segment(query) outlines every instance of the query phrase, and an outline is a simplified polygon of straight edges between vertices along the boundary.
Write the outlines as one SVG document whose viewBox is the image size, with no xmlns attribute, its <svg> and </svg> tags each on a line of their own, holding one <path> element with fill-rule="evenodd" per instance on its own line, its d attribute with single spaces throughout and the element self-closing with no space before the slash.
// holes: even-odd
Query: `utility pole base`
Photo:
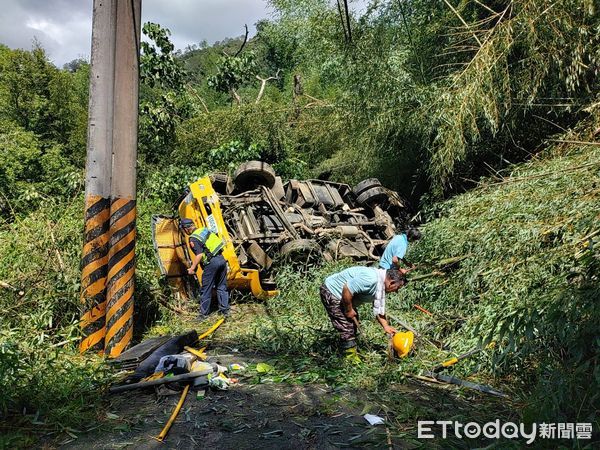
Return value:
<svg viewBox="0 0 600 450">
<path fill-rule="evenodd" d="M 136 201 L 132 199 L 118 198 L 111 201 L 110 227 L 111 231 L 108 259 L 108 276 L 106 286 L 107 299 L 106 316 L 105 352 L 108 357 L 116 357 L 128 346 L 132 339 L 133 327 L 134 295 L 136 219 Z"/>
<path fill-rule="evenodd" d="M 108 258 L 110 199 L 98 196 L 90 195 L 86 197 L 84 243 L 81 265 L 82 275 L 81 280 L 82 284 L 81 291 L 82 314 L 81 318 L 82 340 L 80 344 L 80 352 L 88 351 L 103 352 L 104 348 L 106 301 L 105 283 L 108 272 Z"/>
</svg>

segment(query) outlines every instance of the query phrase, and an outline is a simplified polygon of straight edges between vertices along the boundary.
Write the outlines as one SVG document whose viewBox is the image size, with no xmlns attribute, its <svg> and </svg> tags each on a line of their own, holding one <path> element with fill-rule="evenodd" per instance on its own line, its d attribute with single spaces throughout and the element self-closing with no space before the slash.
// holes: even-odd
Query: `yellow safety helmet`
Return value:
<svg viewBox="0 0 600 450">
<path fill-rule="evenodd" d="M 395 334 L 392 338 L 392 345 L 398 356 L 402 358 L 407 356 L 411 349 L 413 345 L 414 337 L 414 333 L 410 331 L 405 332 L 400 332 Z"/>
</svg>

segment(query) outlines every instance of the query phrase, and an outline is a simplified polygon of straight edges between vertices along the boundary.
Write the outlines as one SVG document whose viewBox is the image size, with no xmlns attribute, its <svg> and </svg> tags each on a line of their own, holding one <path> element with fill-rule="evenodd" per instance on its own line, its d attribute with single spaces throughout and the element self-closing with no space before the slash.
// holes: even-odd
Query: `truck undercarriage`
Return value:
<svg viewBox="0 0 600 450">
<path fill-rule="evenodd" d="M 258 161 L 243 163 L 231 177 L 224 173 L 215 173 L 190 185 L 177 206 L 179 217 L 197 218 L 198 226 L 206 226 L 221 235 L 232 249 L 229 255 L 225 252 L 230 268 L 229 281 L 230 287 L 251 288 L 235 282 L 244 270 L 258 277 L 264 292 L 276 292 L 273 275 L 281 262 L 304 263 L 321 260 L 330 261 L 348 257 L 358 261 L 377 261 L 386 243 L 405 226 L 406 205 L 397 193 L 386 188 L 376 179 L 366 179 L 353 188 L 346 184 L 320 180 L 289 180 L 284 184 L 268 164 Z M 153 235 L 161 273 L 171 278 L 185 277 L 185 268 L 190 259 L 186 238 L 177 230 L 177 217 L 154 216 L 153 221 Z M 168 229 L 168 244 L 163 243 L 165 234 L 157 233 L 159 229 Z M 179 289 L 188 284 L 177 280 L 171 280 Z M 194 186 L 199 183 L 200 189 L 210 189 L 211 195 L 206 195 Z M 253 295 L 265 297 L 272 294 L 258 294 L 252 289 Z"/>
</svg>

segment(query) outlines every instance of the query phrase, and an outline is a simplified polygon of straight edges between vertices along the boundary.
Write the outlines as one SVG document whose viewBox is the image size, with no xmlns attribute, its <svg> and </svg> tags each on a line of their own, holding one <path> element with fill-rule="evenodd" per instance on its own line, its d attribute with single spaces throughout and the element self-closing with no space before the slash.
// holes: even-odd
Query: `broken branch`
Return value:
<svg viewBox="0 0 600 450">
<path fill-rule="evenodd" d="M 257 75 L 256 76 L 256 80 L 257 78 L 261 82 L 261 86 L 259 92 L 255 101 L 255 105 L 259 103 L 264 93 L 264 90 L 268 81 L 273 80 L 278 80 L 281 69 L 278 69 L 275 75 L 267 78 L 262 78 Z"/>
<path fill-rule="evenodd" d="M 244 39 L 240 47 L 236 53 L 235 53 L 234 57 L 236 57 L 241 53 L 247 42 L 249 32 L 248 29 L 247 24 L 244 25 L 245 29 L 245 34 Z"/>
</svg>

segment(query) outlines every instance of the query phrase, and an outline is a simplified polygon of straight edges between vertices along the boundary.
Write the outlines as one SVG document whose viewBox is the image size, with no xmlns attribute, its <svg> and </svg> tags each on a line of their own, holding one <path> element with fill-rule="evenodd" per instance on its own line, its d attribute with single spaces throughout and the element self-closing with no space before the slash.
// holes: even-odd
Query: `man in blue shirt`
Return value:
<svg viewBox="0 0 600 450">
<path fill-rule="evenodd" d="M 388 322 L 385 313 L 385 294 L 395 292 L 407 283 L 406 277 L 396 269 L 387 270 L 370 267 L 354 266 L 327 277 L 320 289 L 320 296 L 326 310 L 334 328 L 340 333 L 341 346 L 345 351 L 348 358 L 354 361 L 359 361 L 356 351 L 356 336 L 359 323 L 356 307 L 363 303 L 372 302 L 374 315 L 386 333 L 393 335 L 396 331 Z"/>
<path fill-rule="evenodd" d="M 409 271 L 400 268 L 400 262 L 402 261 L 406 265 L 410 267 L 415 267 L 407 261 L 406 262 L 405 256 L 408 249 L 408 243 L 420 239 L 421 234 L 416 228 L 410 228 L 405 235 L 405 233 L 393 237 L 386 247 L 379 263 L 379 268 L 386 269 L 397 268 L 404 274 Z"/>
</svg>

